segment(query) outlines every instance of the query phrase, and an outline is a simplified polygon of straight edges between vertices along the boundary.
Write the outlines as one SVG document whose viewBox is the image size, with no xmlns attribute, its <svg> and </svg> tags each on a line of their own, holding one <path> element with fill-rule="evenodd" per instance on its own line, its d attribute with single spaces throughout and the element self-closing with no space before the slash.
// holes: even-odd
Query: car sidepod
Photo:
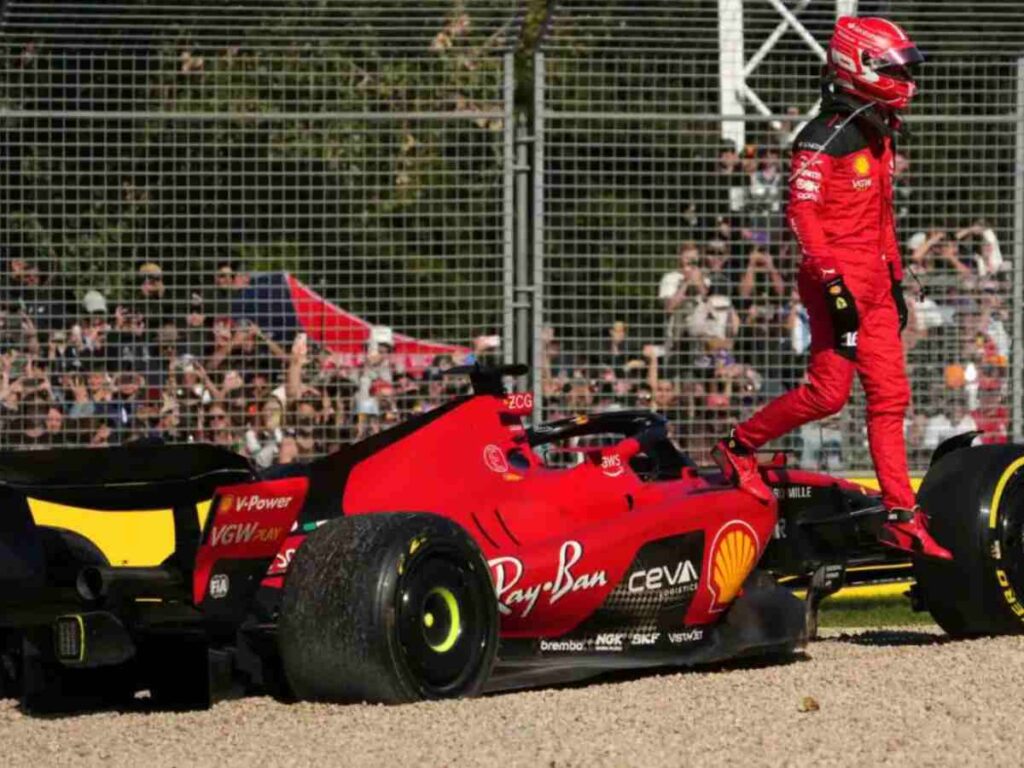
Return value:
<svg viewBox="0 0 1024 768">
<path fill-rule="evenodd" d="M 489 559 L 502 615 L 502 646 L 490 689 L 510 688 L 579 679 L 617 669 L 701 664 L 761 653 L 792 653 L 803 646 L 805 639 L 802 602 L 767 578 L 751 578 L 775 524 L 774 505 L 762 505 L 744 493 L 722 486 L 646 510 L 638 499 L 636 514 L 567 540 Z"/>
</svg>

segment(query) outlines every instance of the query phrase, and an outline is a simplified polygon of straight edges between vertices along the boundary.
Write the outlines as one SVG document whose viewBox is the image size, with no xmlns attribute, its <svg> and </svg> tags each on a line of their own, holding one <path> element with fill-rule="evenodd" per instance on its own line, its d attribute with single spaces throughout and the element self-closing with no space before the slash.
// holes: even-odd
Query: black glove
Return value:
<svg viewBox="0 0 1024 768">
<path fill-rule="evenodd" d="M 905 330 L 908 320 L 908 309 L 902 287 L 902 282 L 895 279 L 892 265 L 890 263 L 889 268 L 891 283 L 891 291 L 895 304 L 899 320 L 899 329 L 901 334 Z"/>
<path fill-rule="evenodd" d="M 856 360 L 857 333 L 859 328 L 859 317 L 853 296 L 840 276 L 825 283 L 826 302 L 830 313 L 834 337 L 835 348 L 838 353 L 850 360 Z"/>
</svg>

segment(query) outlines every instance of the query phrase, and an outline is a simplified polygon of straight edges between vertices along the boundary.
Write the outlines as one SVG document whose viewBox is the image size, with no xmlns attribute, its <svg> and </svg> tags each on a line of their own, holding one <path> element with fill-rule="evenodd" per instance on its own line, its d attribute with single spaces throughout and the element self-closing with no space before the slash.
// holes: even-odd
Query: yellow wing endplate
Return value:
<svg viewBox="0 0 1024 768">
<path fill-rule="evenodd" d="M 128 511 L 107 511 L 74 507 L 29 498 L 29 507 L 36 524 L 68 529 L 80 534 L 94 543 L 114 566 L 156 566 L 174 551 L 174 530 L 172 509 Z M 210 508 L 210 500 L 197 504 L 200 526 L 204 525 Z"/>
</svg>

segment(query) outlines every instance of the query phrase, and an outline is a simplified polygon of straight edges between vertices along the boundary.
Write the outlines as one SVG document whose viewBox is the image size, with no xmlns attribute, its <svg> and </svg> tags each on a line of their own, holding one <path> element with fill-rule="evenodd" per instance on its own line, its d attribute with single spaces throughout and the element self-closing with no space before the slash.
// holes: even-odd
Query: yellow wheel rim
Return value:
<svg viewBox="0 0 1024 768">
<path fill-rule="evenodd" d="M 448 631 L 444 638 L 438 643 L 428 643 L 429 648 L 437 653 L 446 653 L 455 645 L 461 632 L 461 620 L 458 602 L 450 590 L 443 587 L 436 587 L 427 594 L 427 600 L 436 595 L 441 599 L 448 613 L 450 621 Z M 432 614 L 428 613 L 424 617 L 425 626 L 431 626 L 434 622 Z M 428 615 L 431 621 L 427 624 Z"/>
</svg>

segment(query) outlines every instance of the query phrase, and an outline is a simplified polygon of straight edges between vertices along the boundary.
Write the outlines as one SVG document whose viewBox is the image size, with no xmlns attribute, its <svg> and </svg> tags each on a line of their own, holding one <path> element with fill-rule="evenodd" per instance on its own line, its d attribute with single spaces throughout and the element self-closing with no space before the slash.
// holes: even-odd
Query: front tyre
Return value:
<svg viewBox="0 0 1024 768">
<path fill-rule="evenodd" d="M 940 626 L 952 636 L 1024 633 L 1024 445 L 990 445 L 957 450 L 942 457 L 929 469 L 918 495 L 918 501 L 930 518 L 930 533 L 954 555 L 950 562 L 914 557 L 914 570 L 923 602 Z"/>
<path fill-rule="evenodd" d="M 436 515 L 393 513 L 342 517 L 325 524 L 309 536 L 295 556 L 286 578 L 278 636 L 283 667 L 291 690 L 298 699 L 392 703 L 476 695 L 483 689 L 495 660 L 498 628 L 497 607 L 487 565 L 474 541 L 457 524 Z"/>
</svg>

